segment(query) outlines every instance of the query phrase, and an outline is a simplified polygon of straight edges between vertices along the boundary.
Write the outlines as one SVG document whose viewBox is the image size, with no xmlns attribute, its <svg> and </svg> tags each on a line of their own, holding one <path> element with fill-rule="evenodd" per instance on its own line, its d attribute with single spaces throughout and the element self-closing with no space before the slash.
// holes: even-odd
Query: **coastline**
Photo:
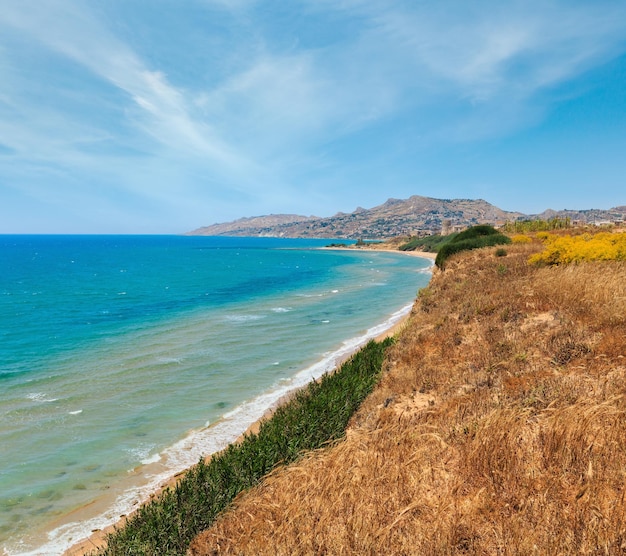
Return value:
<svg viewBox="0 0 626 556">
<path fill-rule="evenodd" d="M 112 523 L 102 528 L 95 528 L 88 537 L 79 540 L 63 551 L 63 556 L 83 556 L 89 554 L 105 545 L 107 536 L 117 528 L 123 525 L 128 516 L 132 515 L 136 509 L 148 502 L 169 487 L 173 487 L 176 483 L 189 469 L 188 468 L 171 475 L 142 498 L 133 502 L 133 510 L 127 514 L 122 514 L 115 518 Z M 399 333 L 408 321 L 414 301 L 392 315 L 386 322 L 370 328 L 349 350 L 333 355 L 332 366 L 323 372 L 332 372 L 357 352 L 370 340 L 380 341 Z M 313 377 L 300 384 L 296 379 L 293 387 L 276 399 L 272 400 L 261 415 L 255 419 L 234 439 L 227 444 L 239 443 L 246 434 L 257 432 L 261 422 L 270 417 L 276 408 L 288 401 L 298 390 L 306 386 L 311 380 L 315 380 L 320 377 Z M 75 521 L 80 519 L 81 514 L 88 508 L 91 513 L 96 507 L 99 513 L 106 511 L 105 502 L 101 501 L 95 501 L 76 510 L 59 521 L 59 530 L 70 525 Z M 363 251 L 381 251 L 418 257 L 434 260 L 436 254 L 416 251 L 402 251 L 386 248 L 356 248 Z M 205 460 L 209 460 L 213 455 L 227 446 L 223 446 L 205 456 Z M 138 468 L 134 471 L 138 474 L 142 471 Z M 218 425 L 223 419 L 212 425 Z M 380 330 L 381 325 L 385 327 Z M 144 468 L 149 466 L 140 466 Z"/>
<path fill-rule="evenodd" d="M 437 253 L 422 251 L 402 251 L 398 249 L 394 249 L 385 244 L 379 244 L 382 246 L 378 247 L 374 245 L 369 245 L 365 247 L 352 245 L 323 247 L 319 248 L 325 250 L 336 250 L 341 251 L 345 250 L 358 251 L 386 252 L 389 253 L 400 254 L 422 258 L 428 259 L 433 261 L 436 259 Z"/>
<path fill-rule="evenodd" d="M 127 515 L 122 515 L 112 524 L 102 529 L 94 529 L 89 537 L 82 539 L 63 552 L 63 556 L 85 556 L 106 545 L 106 537 L 116 529 L 123 525 L 127 518 L 132 516 L 132 512 Z M 265 410 L 264 414 L 252 423 L 231 443 L 235 444 L 241 441 L 246 435 L 258 432 L 261 422 L 271 417 L 277 408 L 291 399 L 298 390 L 307 386 L 304 384 L 284 394 Z M 410 308 L 399 320 L 393 323 L 390 327 L 371 338 L 379 342 L 400 332 L 407 322 L 410 315 Z M 186 469 L 171 476 L 159 485 L 155 491 L 150 494 L 148 498 L 137 503 L 136 507 L 149 502 L 152 498 L 156 497 L 166 489 L 176 486 L 177 481 L 189 470 Z M 358 345 L 350 352 L 343 355 L 336 360 L 336 364 L 330 372 L 332 372 L 353 355 L 361 349 L 362 345 Z M 66 518 L 76 515 L 76 519 L 88 507 L 93 507 L 94 502 L 76 510 Z M 210 460 L 213 454 L 209 454 L 203 459 Z"/>
<path fill-rule="evenodd" d="M 418 257 L 421 258 L 425 258 L 434 261 L 437 255 L 436 253 L 421 251 L 402 251 L 390 249 L 370 249 L 373 251 L 379 251 L 395 253 L 404 254 L 410 256 Z"/>
</svg>

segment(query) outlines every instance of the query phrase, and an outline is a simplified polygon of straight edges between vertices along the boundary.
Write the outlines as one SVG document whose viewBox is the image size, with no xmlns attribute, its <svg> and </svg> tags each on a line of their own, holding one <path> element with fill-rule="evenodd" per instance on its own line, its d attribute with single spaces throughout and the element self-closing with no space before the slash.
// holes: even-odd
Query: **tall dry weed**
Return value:
<svg viewBox="0 0 626 556">
<path fill-rule="evenodd" d="M 191 554 L 404 554 L 408 555 L 497 554 L 624 554 L 626 550 L 626 324 L 626 265 L 622 263 L 588 263 L 573 267 L 539 268 L 527 265 L 529 255 L 541 248 L 537 243 L 508 245 L 506 257 L 496 257 L 494 248 L 451 256 L 444 272 L 436 272 L 427 291 L 420 293 L 409 322 L 388 354 L 383 379 L 355 417 L 345 440 L 333 447 L 315 453 L 297 465 L 276 471 L 253 491 L 238 498 L 232 510 L 192 543 Z"/>
<path fill-rule="evenodd" d="M 593 262 L 538 269 L 536 273 L 535 295 L 538 303 L 549 304 L 558 307 L 571 318 L 599 326 L 616 325 L 626 325 L 626 282 L 623 278 L 626 274 L 626 261 L 608 261 L 606 262 Z"/>
</svg>

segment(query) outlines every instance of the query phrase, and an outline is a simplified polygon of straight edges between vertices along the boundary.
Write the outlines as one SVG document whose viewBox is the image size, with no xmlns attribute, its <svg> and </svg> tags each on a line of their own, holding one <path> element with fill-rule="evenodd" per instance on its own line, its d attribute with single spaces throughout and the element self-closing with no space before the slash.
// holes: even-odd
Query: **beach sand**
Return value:
<svg viewBox="0 0 626 556">
<path fill-rule="evenodd" d="M 81 540 L 64 552 L 63 556 L 84 556 L 106 545 L 106 537 L 116 529 L 122 527 L 128 516 L 120 516 L 119 521 L 115 524 L 101 530 L 94 530 L 91 536 Z M 267 410 L 263 417 L 251 425 L 235 442 L 239 442 L 245 435 L 258 432 L 261 422 L 270 417 L 277 407 L 291 399 L 296 392 L 292 391 L 284 396 L 275 404 Z M 434 260 L 437 254 L 418 251 L 399 251 L 394 249 L 369 247 L 365 248 L 360 247 L 356 249 L 363 250 L 380 251 L 398 253 Z M 409 319 L 410 312 L 391 327 L 377 336 L 375 341 L 381 341 L 388 337 L 394 336 L 401 331 Z M 150 500 L 158 495 L 167 488 L 173 488 L 184 473 L 184 471 L 173 476 L 162 484 L 156 492 L 150 495 Z M 64 523 L 80 520 L 81 514 L 88 506 L 76 510 L 64 518 Z M 360 347 L 337 362 L 336 369 L 360 349 Z M 93 512 L 93 504 L 88 504 L 89 510 Z M 103 512 L 107 509 L 102 507 Z M 150 502 L 147 499 L 144 503 Z M 207 456 L 208 461 L 211 456 Z"/>
</svg>

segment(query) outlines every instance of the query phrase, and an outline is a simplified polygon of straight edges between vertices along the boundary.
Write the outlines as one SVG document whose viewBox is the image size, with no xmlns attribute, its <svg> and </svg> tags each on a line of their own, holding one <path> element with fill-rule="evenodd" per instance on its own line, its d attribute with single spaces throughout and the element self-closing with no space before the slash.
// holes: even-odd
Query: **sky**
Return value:
<svg viewBox="0 0 626 556">
<path fill-rule="evenodd" d="M 252 216 L 281 213 L 326 216 L 418 195 L 439 198 L 483 199 L 503 209 L 535 214 L 547 209 L 605 209 L 626 204 L 626 3 L 622 0 L 280 0 L 0 0 L 0 233 L 182 233 L 206 225 Z"/>
</svg>

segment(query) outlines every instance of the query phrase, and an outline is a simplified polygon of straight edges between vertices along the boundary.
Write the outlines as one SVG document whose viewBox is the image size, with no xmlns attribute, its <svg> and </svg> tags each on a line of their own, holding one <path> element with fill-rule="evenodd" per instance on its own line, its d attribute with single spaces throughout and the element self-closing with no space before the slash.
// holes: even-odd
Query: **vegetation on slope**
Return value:
<svg viewBox="0 0 626 556">
<path fill-rule="evenodd" d="M 457 236 L 457 233 L 446 235 L 442 235 L 438 234 L 424 237 L 413 237 L 407 242 L 399 246 L 399 250 L 404 251 L 411 251 L 420 250 L 420 251 L 436 253 L 442 245 L 446 244 Z"/>
<path fill-rule="evenodd" d="M 464 251 L 512 243 L 509 237 L 502 234 L 489 225 L 478 225 L 467 229 L 457 235 L 448 242 L 442 245 L 438 250 L 437 256 L 434 263 L 441 269 L 445 269 L 446 261 L 454 254 Z"/>
<path fill-rule="evenodd" d="M 537 241 L 510 245 L 505 257 L 495 257 L 496 248 L 466 252 L 449 259 L 446 272 L 435 273 L 429 287 L 421 291 L 409 322 L 388 354 L 381 383 L 357 413 L 345 439 L 329 449 L 317 451 L 296 464 L 275 471 L 257 487 L 235 501 L 234 507 L 192 543 L 190 554 L 252 554 L 256 555 L 355 554 L 622 554 L 626 545 L 626 358 L 626 263 L 617 261 L 551 266 L 529 265 L 528 258 L 543 248 Z"/>
<path fill-rule="evenodd" d="M 398 247 L 400 251 L 413 251 L 417 249 L 429 252 L 437 252 L 435 263 L 439 268 L 444 269 L 446 260 L 452 255 L 462 251 L 497 245 L 501 245 L 511 243 L 510 238 L 500 233 L 490 225 L 478 225 L 469 228 L 460 233 L 455 233 L 447 235 L 436 235 L 419 238 L 413 238 Z"/>
<path fill-rule="evenodd" d="M 372 341 L 345 363 L 335 373 L 326 375 L 319 381 L 296 393 L 293 399 L 276 410 L 272 417 L 262 422 L 258 433 L 246 435 L 241 443 L 233 445 L 207 462 L 201 462 L 187 473 L 173 489 L 168 489 L 159 497 L 139 510 L 123 527 L 108 537 L 107 546 L 99 551 L 99 555 L 184 555 L 189 543 L 197 533 L 209 526 L 218 514 L 242 491 L 258 483 L 260 479 L 278 465 L 295 461 L 304 451 L 317 449 L 344 436 L 349 418 L 372 390 L 380 375 L 384 352 L 392 342 L 391 338 L 379 343 Z"/>
<path fill-rule="evenodd" d="M 571 219 L 567 217 L 562 218 L 556 217 L 548 220 L 537 219 L 529 220 L 519 220 L 505 223 L 502 230 L 508 233 L 523 233 L 567 229 L 571 227 Z"/>
</svg>

